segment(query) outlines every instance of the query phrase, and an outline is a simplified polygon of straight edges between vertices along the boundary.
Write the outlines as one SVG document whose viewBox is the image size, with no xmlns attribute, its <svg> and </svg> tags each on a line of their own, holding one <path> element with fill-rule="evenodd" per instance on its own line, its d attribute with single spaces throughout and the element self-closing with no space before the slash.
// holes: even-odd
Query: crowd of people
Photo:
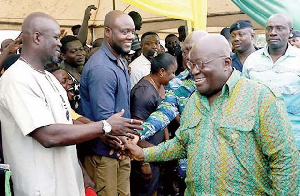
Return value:
<svg viewBox="0 0 300 196">
<path fill-rule="evenodd" d="M 24 19 L 20 36 L 16 40 L 8 39 L 1 42 L 0 66 L 2 75 L 0 79 L 0 114 L 3 155 L 0 161 L 9 164 L 12 173 L 13 191 L 15 196 L 49 195 L 53 196 L 72 195 L 138 196 L 197 195 L 299 195 L 300 183 L 299 157 L 300 143 L 300 66 L 299 31 L 294 30 L 291 17 L 286 14 L 272 14 L 265 25 L 266 44 L 262 49 L 254 45 L 254 30 L 250 20 L 238 20 L 218 34 L 212 34 L 202 30 L 196 30 L 186 35 L 184 25 L 178 28 L 179 36 L 172 34 L 165 36 L 165 47 L 160 44 L 161 39 L 154 29 L 139 36 L 137 32 L 142 29 L 142 16 L 134 11 L 127 14 L 117 10 L 106 13 L 104 23 L 104 36 L 91 43 L 92 48 L 87 45 L 88 23 L 92 10 L 98 9 L 92 5 L 86 8 L 82 24 L 72 27 L 73 35 L 66 35 L 54 18 L 42 12 L 31 13 Z"/>
</svg>

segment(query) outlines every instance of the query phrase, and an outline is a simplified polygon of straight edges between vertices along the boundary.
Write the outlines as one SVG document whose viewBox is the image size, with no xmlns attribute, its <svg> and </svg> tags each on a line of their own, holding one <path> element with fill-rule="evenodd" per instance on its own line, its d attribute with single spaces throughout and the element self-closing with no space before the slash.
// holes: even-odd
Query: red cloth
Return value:
<svg viewBox="0 0 300 196">
<path fill-rule="evenodd" d="M 85 190 L 85 195 L 88 196 L 97 196 L 97 195 L 93 189 L 89 187 L 88 186 Z"/>
</svg>

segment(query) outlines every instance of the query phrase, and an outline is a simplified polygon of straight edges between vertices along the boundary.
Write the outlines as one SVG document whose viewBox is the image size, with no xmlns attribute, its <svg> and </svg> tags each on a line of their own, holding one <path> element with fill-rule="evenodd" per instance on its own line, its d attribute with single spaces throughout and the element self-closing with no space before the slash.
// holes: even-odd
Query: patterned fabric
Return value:
<svg viewBox="0 0 300 196">
<path fill-rule="evenodd" d="M 186 195 L 207 195 L 211 194 L 218 195 L 298 195 L 298 184 L 299 168 L 298 170 L 299 157 L 283 100 L 277 92 L 271 90 L 265 85 L 240 77 L 239 71 L 234 71 L 232 75 L 222 89 L 222 93 L 210 106 L 206 97 L 201 95 L 198 91 L 193 94 L 187 103 L 181 119 L 181 127 L 177 130 L 176 135 L 173 139 L 154 147 L 143 149 L 145 154 L 145 161 L 163 161 L 187 157 L 188 161 L 186 184 Z"/>
<path fill-rule="evenodd" d="M 151 114 L 145 121 L 142 126 L 145 130 L 140 132 L 142 133 L 141 140 L 146 139 L 153 135 L 158 131 L 162 130 L 179 114 L 181 114 L 189 97 L 195 90 L 195 86 L 193 78 L 190 75 L 188 70 L 185 70 L 177 76 L 171 80 L 166 88 L 166 95 L 164 100 L 154 113 Z"/>
<path fill-rule="evenodd" d="M 297 142 L 298 148 L 300 151 L 300 68 L 299 64 L 300 60 L 300 50 L 297 48 L 289 45 L 284 55 L 282 56 L 274 63 L 268 51 L 268 47 L 266 46 L 262 49 L 255 52 L 250 55 L 245 62 L 243 72 L 244 76 L 250 79 L 256 80 L 277 88 L 282 94 L 285 101 L 286 106 L 287 110 Z"/>
</svg>

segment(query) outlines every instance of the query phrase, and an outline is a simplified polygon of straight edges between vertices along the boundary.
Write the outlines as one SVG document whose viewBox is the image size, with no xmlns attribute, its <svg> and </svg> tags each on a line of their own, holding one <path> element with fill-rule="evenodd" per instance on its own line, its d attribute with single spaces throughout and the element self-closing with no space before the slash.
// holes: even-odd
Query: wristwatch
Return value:
<svg viewBox="0 0 300 196">
<path fill-rule="evenodd" d="M 112 128 L 110 124 L 105 120 L 102 120 L 103 126 L 103 128 L 102 128 L 105 134 L 106 134 L 110 133 Z"/>
</svg>

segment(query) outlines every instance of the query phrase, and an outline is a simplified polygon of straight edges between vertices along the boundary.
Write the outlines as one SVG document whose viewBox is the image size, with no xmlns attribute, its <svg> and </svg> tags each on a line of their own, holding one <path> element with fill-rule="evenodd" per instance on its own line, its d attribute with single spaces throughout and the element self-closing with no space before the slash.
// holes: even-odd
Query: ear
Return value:
<svg viewBox="0 0 300 196">
<path fill-rule="evenodd" d="M 159 71 L 159 76 L 162 77 L 164 76 L 166 70 L 163 68 L 162 67 Z"/>
<path fill-rule="evenodd" d="M 107 27 L 106 26 L 104 30 L 104 34 L 106 37 L 110 37 L 112 31 L 111 28 Z"/>
<path fill-rule="evenodd" d="M 224 70 L 226 71 L 230 69 L 231 68 L 232 60 L 230 57 L 228 57 L 225 59 L 224 66 Z"/>
<path fill-rule="evenodd" d="M 37 43 L 35 44 L 39 45 L 41 41 L 41 33 L 39 32 L 35 32 L 33 35 L 33 39 L 34 43 Z"/>
<path fill-rule="evenodd" d="M 251 39 L 254 40 L 255 34 L 253 31 L 251 34 Z"/>
<path fill-rule="evenodd" d="M 291 28 L 290 29 L 289 35 L 293 36 L 292 35 L 293 31 L 295 29 Z"/>
</svg>

